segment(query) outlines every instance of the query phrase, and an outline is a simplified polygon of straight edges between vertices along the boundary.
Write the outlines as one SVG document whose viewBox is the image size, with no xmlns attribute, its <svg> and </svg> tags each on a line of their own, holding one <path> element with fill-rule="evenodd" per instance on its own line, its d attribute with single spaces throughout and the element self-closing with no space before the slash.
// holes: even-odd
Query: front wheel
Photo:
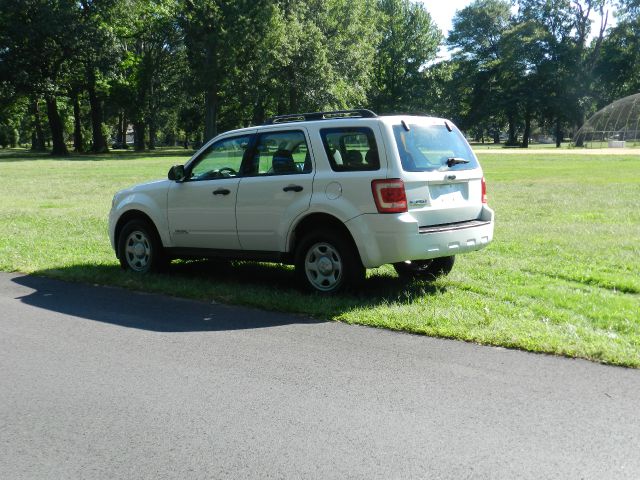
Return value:
<svg viewBox="0 0 640 480">
<path fill-rule="evenodd" d="M 146 222 L 137 218 L 126 223 L 120 232 L 118 246 L 118 257 L 122 268 L 138 273 L 142 273 L 155 272 L 163 270 L 167 263 L 162 247 L 161 242 L 154 228 Z"/>
<path fill-rule="evenodd" d="M 326 232 L 313 232 L 303 237 L 296 251 L 296 257 L 295 261 L 296 275 L 301 283 L 308 290 L 328 294 L 336 293 L 346 288 L 355 286 L 363 280 L 365 275 L 365 269 L 362 264 L 357 250 L 345 236 L 333 231 Z"/>
<path fill-rule="evenodd" d="M 425 260 L 418 260 L 395 263 L 393 265 L 396 271 L 401 278 L 412 279 L 421 279 L 431 281 L 439 277 L 448 275 L 451 271 L 454 265 L 455 260 L 455 256 L 449 256 Z"/>
</svg>

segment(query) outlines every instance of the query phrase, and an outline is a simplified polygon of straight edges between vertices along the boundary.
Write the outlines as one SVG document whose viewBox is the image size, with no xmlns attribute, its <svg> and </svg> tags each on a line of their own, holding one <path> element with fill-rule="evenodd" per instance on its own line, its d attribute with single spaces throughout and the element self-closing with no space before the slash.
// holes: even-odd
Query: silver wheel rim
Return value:
<svg viewBox="0 0 640 480">
<path fill-rule="evenodd" d="M 151 254 L 152 250 L 150 241 L 145 232 L 137 230 L 130 233 L 127 238 L 125 244 L 125 252 L 124 252 L 127 263 L 132 270 L 139 272 L 146 270 L 151 259 Z"/>
<path fill-rule="evenodd" d="M 320 242 L 313 245 L 307 252 L 305 259 L 305 271 L 307 278 L 313 287 L 321 291 L 331 291 L 338 285 L 342 278 L 343 272 L 343 268 L 341 256 L 336 248 L 330 244 L 325 242 Z"/>
</svg>

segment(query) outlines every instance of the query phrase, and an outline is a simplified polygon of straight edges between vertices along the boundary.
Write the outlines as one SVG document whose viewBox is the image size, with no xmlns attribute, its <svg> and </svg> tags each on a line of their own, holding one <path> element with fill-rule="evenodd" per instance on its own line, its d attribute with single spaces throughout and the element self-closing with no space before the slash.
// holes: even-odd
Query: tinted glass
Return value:
<svg viewBox="0 0 640 480">
<path fill-rule="evenodd" d="M 377 144 L 372 130 L 366 127 L 348 128 L 343 128 L 323 129 L 320 131 L 326 154 L 334 171 L 361 171 L 378 170 L 380 167 L 380 163 Z"/>
<path fill-rule="evenodd" d="M 281 132 L 263 133 L 258 137 L 252 160 L 246 168 L 246 175 L 279 175 L 308 173 L 312 172 L 312 166 L 310 154 L 303 131 L 287 131 Z"/>
<path fill-rule="evenodd" d="M 409 125 L 409 132 L 401 125 L 394 125 L 393 127 L 396 143 L 404 171 L 465 170 L 477 168 L 478 164 L 468 144 L 460 132 L 454 128 L 450 131 L 445 125 Z M 458 163 L 450 167 L 446 164 L 451 158 L 465 160 L 470 163 Z"/>
<path fill-rule="evenodd" d="M 243 156 L 249 144 L 250 136 L 235 137 L 218 141 L 209 146 L 206 150 L 202 152 L 198 158 L 190 168 L 190 180 L 209 180 L 219 178 L 225 178 L 238 176 L 242 162 Z"/>
</svg>

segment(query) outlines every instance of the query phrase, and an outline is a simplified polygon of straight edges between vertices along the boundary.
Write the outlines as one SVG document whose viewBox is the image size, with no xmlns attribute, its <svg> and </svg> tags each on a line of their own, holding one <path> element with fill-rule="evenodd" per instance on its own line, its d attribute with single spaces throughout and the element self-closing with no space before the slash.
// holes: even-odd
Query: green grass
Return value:
<svg viewBox="0 0 640 480">
<path fill-rule="evenodd" d="M 477 151 L 502 149 L 509 150 L 520 150 L 520 146 L 514 146 L 506 147 L 503 140 L 497 144 L 494 143 L 490 140 L 485 140 L 485 143 L 477 142 L 471 142 L 472 148 Z M 555 143 L 530 143 L 529 148 L 534 149 L 556 149 Z M 569 148 L 573 148 L 573 145 L 567 142 L 564 142 L 561 147 L 563 149 Z"/>
<path fill-rule="evenodd" d="M 98 157 L 86 156 L 61 160 L 14 151 L 0 154 L 1 199 L 0 204 L 0 269 L 44 275 L 74 281 L 123 286 L 127 288 L 305 314 L 316 317 L 476 342 L 584 358 L 612 364 L 640 367 L 640 156 L 605 156 L 573 154 L 516 155 L 479 153 L 488 180 L 490 204 L 496 211 L 495 241 L 486 250 L 460 256 L 451 275 L 432 284 L 423 283 L 403 284 L 389 266 L 370 271 L 362 293 L 325 298 L 297 292 L 290 267 L 271 264 L 196 262 L 175 262 L 169 274 L 141 278 L 119 270 L 107 237 L 107 216 L 114 191 L 145 180 L 165 177 L 170 165 L 186 161 L 181 150 L 151 156 L 121 153 Z"/>
<path fill-rule="evenodd" d="M 485 143 L 476 142 L 472 142 L 472 146 L 474 150 L 482 152 L 484 150 L 509 150 L 522 153 L 526 153 L 528 149 L 521 149 L 519 146 L 505 147 L 504 142 L 497 144 L 487 140 Z M 579 152 L 582 150 L 609 148 L 608 142 L 586 142 L 584 147 L 577 148 L 573 143 L 565 140 L 561 145 L 560 150 L 573 150 Z M 529 150 L 550 149 L 557 151 L 558 149 L 555 144 L 555 142 L 549 143 L 537 143 L 531 142 L 529 145 Z M 640 142 L 632 141 L 627 141 L 625 148 L 635 148 L 640 147 Z M 612 152 L 616 152 L 614 148 Z"/>
</svg>

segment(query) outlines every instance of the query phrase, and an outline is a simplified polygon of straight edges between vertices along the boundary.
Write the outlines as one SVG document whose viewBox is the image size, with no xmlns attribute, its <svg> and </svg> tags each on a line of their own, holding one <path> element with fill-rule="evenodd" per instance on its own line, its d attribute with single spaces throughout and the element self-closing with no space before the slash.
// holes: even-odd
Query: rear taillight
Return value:
<svg viewBox="0 0 640 480">
<path fill-rule="evenodd" d="M 488 203 L 487 196 L 487 191 L 486 182 L 484 177 L 482 177 L 482 183 L 481 181 L 482 187 L 482 202 L 483 204 L 487 204 Z"/>
<path fill-rule="evenodd" d="M 408 212 L 406 195 L 403 182 L 399 179 L 383 179 L 379 180 L 373 180 L 371 184 L 374 200 L 379 213 L 399 213 Z"/>
</svg>

